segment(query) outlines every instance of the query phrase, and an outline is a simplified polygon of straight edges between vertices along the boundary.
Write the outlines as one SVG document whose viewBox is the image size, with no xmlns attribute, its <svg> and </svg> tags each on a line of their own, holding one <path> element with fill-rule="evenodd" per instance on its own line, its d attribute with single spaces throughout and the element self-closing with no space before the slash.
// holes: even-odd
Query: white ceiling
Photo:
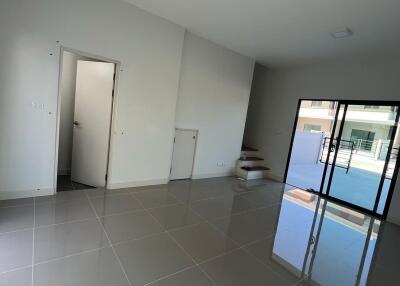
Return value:
<svg viewBox="0 0 400 286">
<path fill-rule="evenodd" d="M 400 50 L 400 0 L 123 0 L 184 27 L 190 31 L 244 55 L 251 57 L 266 65 L 273 66 L 286 66 L 330 60 L 351 58 L 363 56 L 376 57 L 394 53 Z M 347 25 L 354 33 L 352 38 L 334 39 L 328 33 Z"/>
</svg>

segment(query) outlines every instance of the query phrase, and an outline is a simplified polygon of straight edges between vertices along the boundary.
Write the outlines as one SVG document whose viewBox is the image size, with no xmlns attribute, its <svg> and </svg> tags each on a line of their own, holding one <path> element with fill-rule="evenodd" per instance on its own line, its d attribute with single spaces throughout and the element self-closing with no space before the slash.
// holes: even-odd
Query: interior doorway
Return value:
<svg viewBox="0 0 400 286">
<path fill-rule="evenodd" d="M 318 100 L 300 100 L 292 138 L 285 178 L 286 183 L 321 195 L 339 203 L 382 218 L 386 218 L 398 170 L 398 152 L 400 143 L 398 130 L 399 114 L 399 102 L 384 102 L 333 100 L 320 100 L 320 104 L 312 104 Z M 310 129 L 310 125 L 318 127 Z"/>
<path fill-rule="evenodd" d="M 72 50 L 61 48 L 60 82 L 58 106 L 58 134 L 56 176 L 55 180 L 57 192 L 106 186 L 107 181 L 111 127 L 117 63 L 106 59 Z"/>
<path fill-rule="evenodd" d="M 192 177 L 194 160 L 198 133 L 197 130 L 181 129 L 176 129 L 175 133 L 173 153 L 171 167 L 170 180 L 184 179 L 188 179 Z"/>
</svg>

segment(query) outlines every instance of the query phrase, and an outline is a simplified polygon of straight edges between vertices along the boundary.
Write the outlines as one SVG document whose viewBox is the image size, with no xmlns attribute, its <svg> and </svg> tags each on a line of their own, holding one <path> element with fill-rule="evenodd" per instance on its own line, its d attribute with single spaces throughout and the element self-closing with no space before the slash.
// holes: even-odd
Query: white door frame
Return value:
<svg viewBox="0 0 400 286">
<path fill-rule="evenodd" d="M 170 171 L 168 179 L 170 182 L 171 178 L 172 168 L 173 154 L 175 150 L 175 142 L 176 130 L 187 131 L 194 131 L 196 134 L 195 146 L 193 156 L 193 163 L 192 163 L 190 179 L 192 179 L 193 175 L 193 173 L 196 157 L 197 151 L 197 147 L 199 131 L 198 129 L 179 128 L 175 128 L 174 133 L 174 140 L 173 144 L 171 160 L 170 167 Z"/>
<path fill-rule="evenodd" d="M 107 171 L 106 188 L 109 188 L 110 184 L 109 178 L 111 177 L 112 169 L 112 159 L 111 161 L 113 146 L 114 148 L 114 136 L 116 128 L 114 119 L 117 113 L 117 108 L 119 89 L 119 81 L 121 69 L 121 62 L 93 54 L 77 50 L 69 47 L 61 46 L 60 49 L 59 70 L 59 74 L 57 102 L 56 126 L 55 151 L 55 156 L 53 174 L 53 193 L 56 194 L 57 192 L 57 185 L 58 163 L 59 139 L 60 128 L 61 94 L 62 71 L 63 67 L 63 56 L 64 52 L 70 52 L 84 57 L 88 57 L 97 60 L 111 63 L 115 64 L 115 68 L 114 91 L 112 103 L 111 118 L 109 136 L 109 140 L 107 160 Z"/>
</svg>

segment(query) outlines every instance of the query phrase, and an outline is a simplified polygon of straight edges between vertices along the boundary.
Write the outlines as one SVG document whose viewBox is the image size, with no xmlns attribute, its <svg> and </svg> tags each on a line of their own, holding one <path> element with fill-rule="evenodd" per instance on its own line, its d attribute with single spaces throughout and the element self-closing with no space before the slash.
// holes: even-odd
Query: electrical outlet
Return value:
<svg viewBox="0 0 400 286">
<path fill-rule="evenodd" d="M 223 167 L 224 166 L 224 162 L 217 162 L 217 166 L 219 167 Z"/>
<path fill-rule="evenodd" d="M 31 105 L 32 105 L 32 107 L 36 109 L 40 109 L 43 110 L 44 108 L 44 104 L 42 103 L 38 103 L 34 101 L 33 101 Z"/>
</svg>

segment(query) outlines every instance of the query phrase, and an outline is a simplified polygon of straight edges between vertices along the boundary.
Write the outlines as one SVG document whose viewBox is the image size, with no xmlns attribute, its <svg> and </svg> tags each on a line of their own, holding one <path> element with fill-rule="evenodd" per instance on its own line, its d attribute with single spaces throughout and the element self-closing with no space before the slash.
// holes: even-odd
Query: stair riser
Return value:
<svg viewBox="0 0 400 286">
<path fill-rule="evenodd" d="M 252 167 L 261 166 L 265 166 L 264 163 L 264 161 L 242 161 L 238 160 L 236 164 L 237 169 L 238 168 L 245 167 Z"/>
<path fill-rule="evenodd" d="M 258 179 L 266 178 L 268 173 L 268 171 L 247 171 L 242 169 L 238 169 L 237 172 L 237 174 L 238 176 L 247 180 Z"/>
</svg>

